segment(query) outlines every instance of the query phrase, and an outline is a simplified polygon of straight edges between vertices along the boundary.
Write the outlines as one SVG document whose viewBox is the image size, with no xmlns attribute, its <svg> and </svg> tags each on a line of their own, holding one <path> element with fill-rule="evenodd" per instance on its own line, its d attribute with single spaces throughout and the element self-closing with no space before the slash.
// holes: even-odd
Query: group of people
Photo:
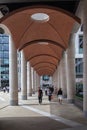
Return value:
<svg viewBox="0 0 87 130">
<path fill-rule="evenodd" d="M 38 93 L 38 99 L 40 105 L 42 102 L 43 92 L 41 88 L 39 86 Z M 47 92 L 49 102 L 50 101 L 51 101 L 53 91 L 54 90 L 49 88 Z"/>
<path fill-rule="evenodd" d="M 63 92 L 61 88 L 59 88 L 59 90 L 57 91 L 57 97 L 58 97 L 58 100 L 60 104 L 62 104 Z M 39 89 L 38 89 L 38 100 L 40 105 L 42 103 L 43 92 L 42 89 L 39 87 Z M 51 101 L 52 98 L 53 91 L 55 90 L 50 88 L 48 89 L 48 92 L 44 93 L 48 95 L 48 100 Z M 48 93 L 48 94 L 47 94 Z"/>
</svg>

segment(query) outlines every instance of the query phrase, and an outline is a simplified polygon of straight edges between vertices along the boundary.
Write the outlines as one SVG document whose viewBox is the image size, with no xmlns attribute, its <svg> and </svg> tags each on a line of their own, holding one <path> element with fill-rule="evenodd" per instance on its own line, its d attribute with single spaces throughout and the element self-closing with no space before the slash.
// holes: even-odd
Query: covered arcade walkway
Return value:
<svg viewBox="0 0 87 130">
<path fill-rule="evenodd" d="M 84 52 L 83 58 L 84 62 L 83 67 L 84 65 L 83 78 L 83 86 L 84 84 L 83 93 L 83 111 L 85 116 L 87 117 L 87 47 L 86 43 L 87 39 L 86 33 L 87 35 L 87 16 L 86 18 L 87 11 L 86 7 L 87 5 L 87 1 L 85 0 L 81 1 L 76 0 L 76 3 L 78 3 L 78 6 L 75 6 L 75 11 L 73 12 L 68 11 L 63 8 L 48 5 L 44 4 L 36 4 L 30 5 L 12 10 L 11 11 L 7 11 L 5 15 L 4 16 L 5 11 L 1 10 L 0 15 L 0 26 L 4 31 L 5 34 L 9 35 L 9 80 L 10 96 L 9 105 L 11 105 L 3 109 L 1 109 L 2 113 L 4 114 L 7 110 L 3 112 L 3 110 L 11 108 L 12 111 L 16 113 L 13 109 L 18 108 L 20 113 L 20 105 L 19 107 L 20 102 L 18 96 L 18 77 L 17 56 L 17 52 L 20 51 L 21 53 L 21 96 L 22 102 L 27 105 L 28 100 L 32 98 L 33 98 L 33 93 L 36 93 L 38 89 L 38 86 L 40 86 L 40 76 L 43 75 L 48 75 L 52 76 L 53 81 L 53 85 L 58 89 L 60 87 L 62 88 L 64 93 L 63 92 L 65 99 L 67 96 L 67 102 L 71 104 L 62 105 L 61 107 L 63 108 L 63 113 L 65 109 L 65 105 L 70 111 L 69 106 L 73 106 L 74 101 L 75 93 L 75 49 L 74 45 L 75 39 L 75 34 L 82 23 L 84 26 L 84 42 L 83 46 Z M 59 111 L 56 111 L 58 107 L 57 105 L 51 104 L 51 114 L 53 114 L 57 115 Z M 9 9 L 9 3 L 5 6 L 8 7 Z M 55 130 L 58 129 L 58 124 L 56 128 L 55 126 Z M 28 109 L 30 106 L 30 104 L 28 104 Z M 67 126 L 65 127 L 64 125 L 64 128 L 68 128 Z M 60 123 L 61 127 L 63 124 Z M 69 113 L 67 112 L 67 113 L 69 117 Z M 1 6 L 1 8 L 4 7 L 4 6 Z M 51 118 L 50 121 L 50 125 L 51 123 Z M 46 124 L 42 126 L 46 127 L 45 126 Z M 21 110 L 22 111 L 24 111 L 24 107 L 23 110 Z M 31 126 L 32 122 L 31 124 L 28 126 Z M 39 107 L 38 105 L 35 106 Z M 77 114 L 76 110 L 75 113 Z M 81 12 L 84 11 L 83 13 Z M 33 87 L 33 92 L 32 90 Z M 55 104 L 57 103 L 56 101 Z M 44 104 L 43 107 L 45 106 Z M 72 113 L 71 114 L 73 117 Z"/>
</svg>

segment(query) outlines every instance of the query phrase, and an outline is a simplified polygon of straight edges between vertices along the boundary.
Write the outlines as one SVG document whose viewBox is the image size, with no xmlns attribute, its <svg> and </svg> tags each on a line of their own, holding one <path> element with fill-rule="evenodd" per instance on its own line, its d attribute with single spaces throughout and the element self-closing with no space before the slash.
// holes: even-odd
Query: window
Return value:
<svg viewBox="0 0 87 130">
<path fill-rule="evenodd" d="M 79 35 L 79 53 L 82 54 L 83 52 L 83 36 L 81 35 Z"/>
<path fill-rule="evenodd" d="M 9 58 L 9 54 L 8 51 L 4 51 L 4 56 L 3 54 L 4 58 Z"/>
<path fill-rule="evenodd" d="M 0 58 L 3 58 L 3 51 L 1 51 L 0 54 Z"/>
<path fill-rule="evenodd" d="M 9 64 L 9 60 L 4 58 L 3 63 L 5 65 Z"/>
<path fill-rule="evenodd" d="M 83 25 L 81 25 L 81 30 L 83 33 Z"/>
<path fill-rule="evenodd" d="M 0 34 L 0 73 L 1 77 L 0 75 L 1 79 L 1 86 L 5 87 L 8 83 L 9 86 L 9 36 L 2 34 Z"/>
<path fill-rule="evenodd" d="M 76 58 L 76 75 L 77 77 L 81 77 L 83 74 L 83 63 L 82 58 Z"/>
<path fill-rule="evenodd" d="M 0 51 L 9 51 L 9 47 L 7 43 L 2 43 L 4 44 L 0 44 Z"/>
<path fill-rule="evenodd" d="M 43 80 L 48 81 L 49 80 L 49 76 L 45 75 L 44 77 L 43 75 Z"/>
<path fill-rule="evenodd" d="M 9 43 L 9 39 L 7 35 L 1 34 L 0 35 L 0 44 L 6 43 L 4 44 L 8 43 L 7 44 Z"/>
</svg>

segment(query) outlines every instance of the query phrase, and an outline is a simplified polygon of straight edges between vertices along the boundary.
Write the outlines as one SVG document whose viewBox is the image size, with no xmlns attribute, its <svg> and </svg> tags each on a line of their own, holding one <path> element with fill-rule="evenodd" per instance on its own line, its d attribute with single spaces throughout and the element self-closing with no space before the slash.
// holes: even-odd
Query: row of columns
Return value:
<svg viewBox="0 0 87 130">
<path fill-rule="evenodd" d="M 9 79 L 10 91 L 10 105 L 18 105 L 18 80 L 17 65 L 17 51 L 14 45 L 15 45 L 12 40 L 11 36 L 9 36 L 9 77 L 10 81 Z"/>
<path fill-rule="evenodd" d="M 67 73 L 66 72 L 67 75 L 67 98 L 69 102 L 73 103 L 74 102 L 75 88 L 75 42 L 74 44 L 75 40 L 75 34 L 72 34 L 71 36 L 69 45 L 67 51 L 67 57 L 66 58 L 67 62 L 66 60 L 67 64 L 66 66 L 67 68 L 66 67 Z"/>
<path fill-rule="evenodd" d="M 75 67 L 74 69 L 75 64 L 74 53 L 75 55 L 74 49 L 75 51 L 74 46 L 74 41 L 72 36 L 71 39 L 71 43 L 70 43 L 66 53 L 67 53 L 67 58 L 64 54 L 65 58 L 63 57 L 60 63 L 58 71 L 59 73 L 58 72 L 58 77 L 54 76 L 59 79 L 59 87 L 62 87 L 64 91 L 64 96 L 65 98 L 67 94 L 67 98 L 69 102 L 73 102 L 74 98 L 73 98 L 75 91 L 74 92 L 75 86 Z M 11 36 L 10 35 L 9 48 L 9 63 L 10 67 L 9 71 L 10 79 L 9 77 L 10 81 L 10 104 L 13 105 L 17 105 L 18 103 L 18 78 L 17 74 L 18 76 L 17 65 L 17 51 L 11 38 Z M 22 98 L 23 100 L 27 100 L 27 94 L 28 92 L 28 96 L 32 96 L 32 85 L 33 87 L 33 93 L 35 90 L 34 85 L 35 87 L 35 80 L 33 83 L 32 78 L 33 80 L 34 76 L 33 68 L 31 69 L 29 62 L 26 62 L 26 61 L 23 51 L 21 51 L 21 90 Z M 40 85 L 40 79 L 38 75 L 37 79 L 38 83 L 36 81 L 36 84 Z M 64 59 L 66 58 L 66 71 L 65 68 L 65 63 Z M 31 78 L 31 72 L 32 70 L 32 75 L 33 74 Z M 66 77 L 68 77 L 67 79 L 66 81 Z M 56 84 L 58 83 L 56 82 L 55 82 Z M 67 90 L 66 88 L 67 85 Z M 66 82 L 67 80 L 67 84 Z M 57 74 L 57 71 L 56 72 Z"/>
<path fill-rule="evenodd" d="M 57 80 L 57 85 L 58 89 L 60 86 L 63 90 L 65 98 L 67 94 L 67 98 L 68 102 L 72 103 L 74 102 L 75 94 L 75 42 L 74 44 L 75 40 L 75 34 L 72 34 L 70 40 L 70 42 L 68 48 L 65 53 L 64 53 L 62 58 L 58 66 L 57 71 L 57 73 L 56 71 L 54 75 L 56 76 L 53 76 L 54 80 Z M 83 112 L 86 118 L 87 116 L 87 18 L 85 14 L 87 13 L 87 2 L 86 0 L 84 1 L 84 5 L 83 8 L 84 6 L 83 21 L 84 28 L 83 35 Z M 57 79 L 54 78 L 57 77 Z"/>
<path fill-rule="evenodd" d="M 72 103 L 73 101 L 74 103 L 75 87 L 75 61 L 74 56 L 75 52 L 74 47 L 74 39 L 75 35 L 73 35 L 72 37 L 71 35 L 71 40 L 68 48 L 64 54 L 62 59 L 59 65 L 58 64 L 58 68 L 54 75 L 57 75 L 55 76 L 53 76 L 55 83 L 56 86 L 61 87 L 62 87 L 64 91 L 64 95 L 65 97 L 67 96 L 68 101 Z M 9 80 L 10 88 L 10 104 L 13 105 L 17 105 L 18 103 L 18 79 L 17 62 L 17 51 L 11 38 L 11 36 L 10 35 L 9 48 L 9 76 L 10 82 Z M 84 26 L 84 30 L 83 34 L 84 36 L 83 53 L 83 110 L 86 117 L 87 117 L 87 16 L 86 18 L 87 10 L 87 0 L 84 0 L 83 5 L 83 21 L 82 21 Z M 27 65 L 27 69 L 26 66 L 26 59 L 25 61 L 24 56 L 22 56 L 23 64 L 22 62 L 22 67 L 23 67 L 21 71 L 22 77 L 21 76 L 22 95 L 22 99 L 27 99 L 27 92 L 29 97 L 30 96 L 32 95 L 32 88 L 31 78 L 30 74 L 31 76 L 30 65 L 28 61 Z M 36 80 L 35 85 L 33 84 L 35 86 L 39 86 L 39 81 L 39 77 L 37 77 L 38 80 Z M 26 73 L 27 71 L 27 75 L 26 77 Z M 54 78 L 56 77 L 56 79 Z"/>
<path fill-rule="evenodd" d="M 66 96 L 69 103 L 73 103 L 74 102 L 75 88 L 75 43 L 74 45 L 75 38 L 75 34 L 73 35 L 71 35 L 70 42 L 67 50 L 65 51 L 67 52 L 64 52 L 61 60 L 59 64 L 58 65 L 57 71 L 55 73 L 53 77 L 54 80 L 52 80 L 56 82 L 56 86 L 59 90 L 60 86 L 63 90 L 63 95 L 65 98 Z M 54 82 L 53 83 L 55 86 Z"/>
<path fill-rule="evenodd" d="M 32 93 L 36 93 L 34 92 L 37 91 L 39 86 L 40 86 L 40 79 L 39 75 L 35 72 L 33 68 L 31 67 L 29 62 L 26 62 L 26 61 L 23 50 L 21 52 L 21 96 L 22 100 L 27 100 L 27 96 L 32 96 Z M 17 51 L 15 47 L 15 45 L 12 40 L 11 36 L 9 36 L 9 78 L 10 94 L 10 105 L 18 105 L 18 73 L 17 58 Z"/>
</svg>

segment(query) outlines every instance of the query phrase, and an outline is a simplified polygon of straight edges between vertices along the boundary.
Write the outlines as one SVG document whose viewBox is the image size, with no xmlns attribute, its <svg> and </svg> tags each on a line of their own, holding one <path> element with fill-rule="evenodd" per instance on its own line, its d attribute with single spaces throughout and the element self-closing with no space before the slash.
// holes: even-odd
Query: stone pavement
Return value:
<svg viewBox="0 0 87 130">
<path fill-rule="evenodd" d="M 13 130 L 17 129 L 24 130 L 61 130 L 78 130 L 76 129 L 83 130 L 87 130 L 87 119 L 83 117 L 83 115 L 82 111 L 72 104 L 69 104 L 64 100 L 62 105 L 61 105 L 57 102 L 49 102 L 47 97 L 45 96 L 43 96 L 43 101 L 41 105 L 38 104 L 37 94 L 33 95 L 33 96 L 28 98 L 28 100 L 21 100 L 21 95 L 19 92 L 19 106 L 10 106 L 9 103 L 9 93 L 6 93 L 0 92 L 0 130 Z M 56 111 L 55 107 L 56 108 L 55 106 L 59 107 L 58 108 Z"/>
</svg>

